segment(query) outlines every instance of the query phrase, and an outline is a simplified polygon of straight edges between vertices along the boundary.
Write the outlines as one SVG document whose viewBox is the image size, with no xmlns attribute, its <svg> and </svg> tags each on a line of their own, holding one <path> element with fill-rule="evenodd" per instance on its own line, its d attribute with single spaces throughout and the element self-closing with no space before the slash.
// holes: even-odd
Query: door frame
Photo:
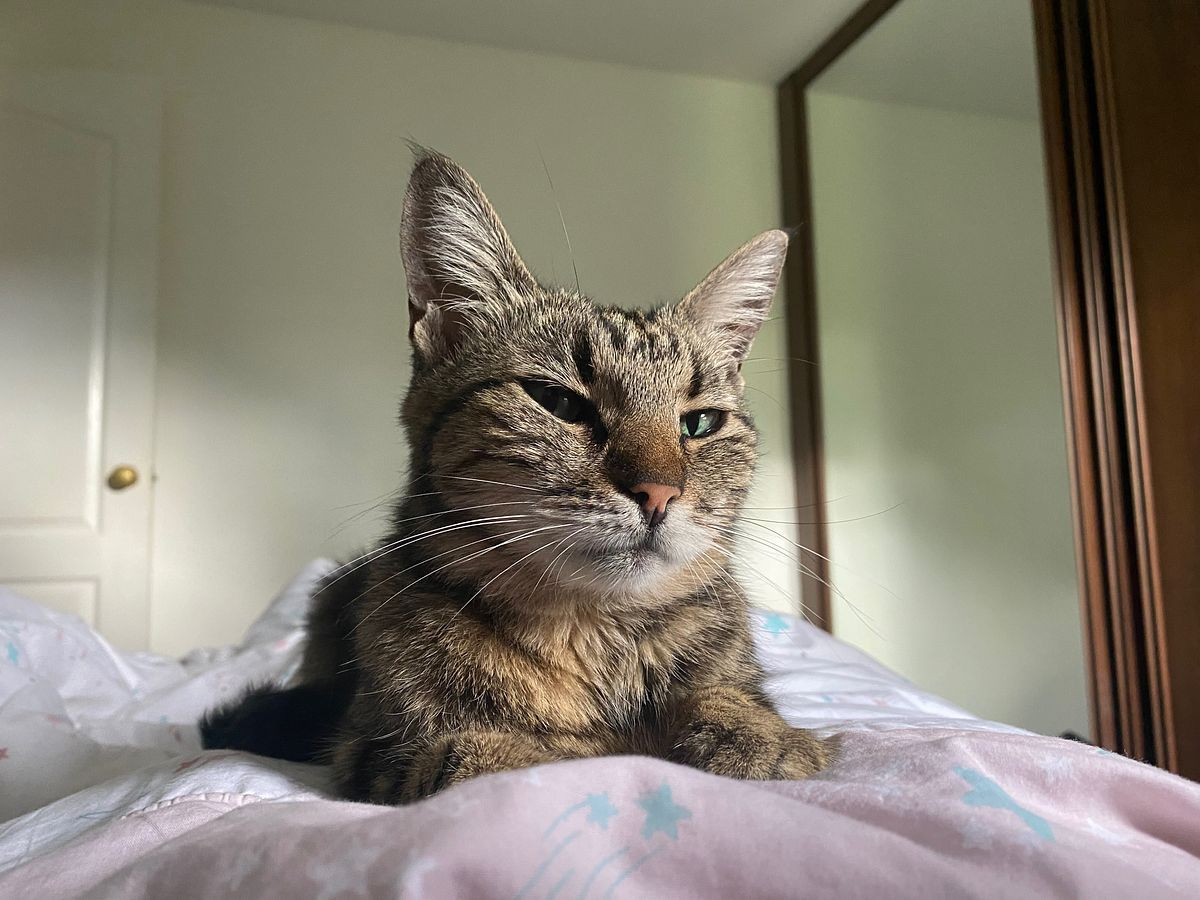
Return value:
<svg viewBox="0 0 1200 900">
<path fill-rule="evenodd" d="M 793 235 L 785 264 L 785 289 L 789 382 L 789 399 L 795 486 L 795 505 L 798 510 L 812 510 L 815 514 L 796 524 L 796 543 L 811 551 L 800 576 L 802 607 L 823 630 L 833 629 L 827 528 L 823 516 L 825 506 L 824 457 L 815 277 L 812 202 L 806 88 L 900 0 L 868 0 L 777 87 L 784 218 Z"/>
</svg>

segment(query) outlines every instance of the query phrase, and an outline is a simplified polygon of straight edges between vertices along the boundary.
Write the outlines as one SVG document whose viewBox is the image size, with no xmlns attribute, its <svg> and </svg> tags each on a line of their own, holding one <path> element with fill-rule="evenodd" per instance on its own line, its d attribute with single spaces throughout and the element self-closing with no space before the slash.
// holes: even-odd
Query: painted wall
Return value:
<svg viewBox="0 0 1200 900">
<path fill-rule="evenodd" d="M 1040 138 L 1037 122 L 810 93 L 820 350 L 826 437 L 827 491 L 834 579 L 845 599 L 835 599 L 834 633 L 864 648 L 909 678 L 979 714 L 1044 732 L 1087 731 L 1087 714 Z"/>
<path fill-rule="evenodd" d="M 539 154 L 546 159 L 570 234 L 582 289 L 601 300 L 637 304 L 675 300 L 736 245 L 780 220 L 773 88 L 439 42 L 181 2 L 80 2 L 8 0 L 0 6 L 0 66 L 142 72 L 160 78 L 165 96 L 152 631 L 154 648 L 168 653 L 235 640 L 290 573 L 313 556 L 351 552 L 377 533 L 383 509 L 376 505 L 400 484 L 405 458 L 394 420 L 408 361 L 403 285 L 396 240 L 410 138 L 452 154 L 483 183 L 534 270 L 551 281 L 573 282 L 571 261 Z M 792 504 L 782 321 L 766 325 L 749 365 L 752 402 L 765 434 L 763 469 L 753 506 Z M 797 593 L 790 563 L 776 555 L 754 563 L 778 588 L 758 580 L 759 601 L 790 609 Z"/>
</svg>

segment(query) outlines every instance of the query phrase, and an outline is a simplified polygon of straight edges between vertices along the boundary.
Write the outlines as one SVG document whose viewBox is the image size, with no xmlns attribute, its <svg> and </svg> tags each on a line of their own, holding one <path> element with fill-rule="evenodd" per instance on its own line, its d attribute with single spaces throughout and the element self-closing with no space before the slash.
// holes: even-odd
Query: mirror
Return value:
<svg viewBox="0 0 1200 900">
<path fill-rule="evenodd" d="M 806 89 L 819 372 L 833 631 L 915 681 L 983 716 L 1046 733 L 1088 733 L 1088 713 L 1055 316 L 1033 29 L 1029 4 L 974 0 L 902 0 L 810 83 Z"/>
</svg>

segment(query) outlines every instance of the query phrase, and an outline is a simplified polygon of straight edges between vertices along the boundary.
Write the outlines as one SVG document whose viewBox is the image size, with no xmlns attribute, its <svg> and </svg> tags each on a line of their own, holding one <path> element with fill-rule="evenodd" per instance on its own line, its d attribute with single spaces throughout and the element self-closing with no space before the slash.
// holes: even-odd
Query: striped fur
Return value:
<svg viewBox="0 0 1200 900">
<path fill-rule="evenodd" d="M 765 695 L 748 631 L 746 597 L 731 576 L 731 530 L 752 480 L 757 436 L 744 402 L 740 364 L 771 302 L 787 245 L 783 232 L 767 232 L 732 255 L 679 304 L 645 312 L 596 305 L 576 292 L 544 288 L 528 273 L 483 194 L 465 172 L 446 158 L 428 153 L 415 166 L 405 205 L 401 250 L 408 275 L 414 366 L 401 417 L 410 443 L 411 474 L 390 533 L 373 552 L 336 573 L 315 597 L 301 686 L 337 688 L 339 705 L 326 752 L 342 794 L 388 804 L 413 800 L 472 776 L 558 759 L 618 753 L 648 753 L 740 778 L 802 778 L 826 764 L 829 750 L 810 734 L 786 726 Z M 531 398 L 524 383 L 557 384 L 588 400 L 593 413 L 574 424 L 557 418 Z M 650 528 L 629 488 L 646 480 L 681 488 L 662 523 Z M 681 438 L 680 416 L 701 408 L 721 411 L 721 425 L 710 437 Z"/>
</svg>

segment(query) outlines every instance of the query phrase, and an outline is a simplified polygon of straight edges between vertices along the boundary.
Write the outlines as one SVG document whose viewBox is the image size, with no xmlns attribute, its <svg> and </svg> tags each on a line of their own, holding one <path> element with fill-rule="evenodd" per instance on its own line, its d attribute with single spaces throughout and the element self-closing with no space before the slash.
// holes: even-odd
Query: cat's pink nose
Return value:
<svg viewBox="0 0 1200 900">
<path fill-rule="evenodd" d="M 650 527 L 655 527 L 664 519 L 667 513 L 668 504 L 682 493 L 677 486 L 647 482 L 642 482 L 631 486 L 631 491 Z"/>
</svg>

